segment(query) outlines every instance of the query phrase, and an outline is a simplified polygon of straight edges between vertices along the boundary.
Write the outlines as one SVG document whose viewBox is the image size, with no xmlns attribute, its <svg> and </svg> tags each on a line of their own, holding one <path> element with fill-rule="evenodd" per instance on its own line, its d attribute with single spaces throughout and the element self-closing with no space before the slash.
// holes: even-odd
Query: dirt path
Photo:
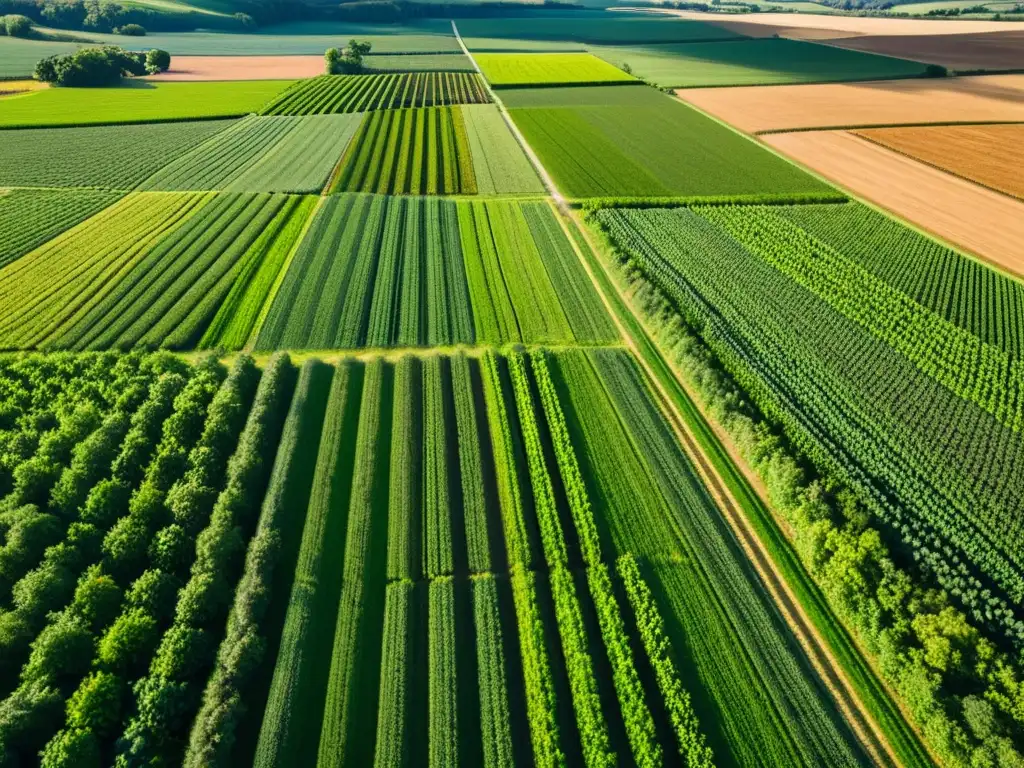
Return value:
<svg viewBox="0 0 1024 768">
<path fill-rule="evenodd" d="M 451 23 L 453 32 L 463 52 L 470 61 L 483 82 L 489 94 L 512 133 L 524 151 L 549 193 L 561 207 L 565 208 L 565 201 L 554 182 L 513 121 L 502 101 L 491 87 L 475 59 L 466 46 L 459 32 L 454 19 Z"/>
<path fill-rule="evenodd" d="M 670 417 L 669 422 L 700 478 L 728 522 L 745 554 L 753 565 L 766 590 L 800 645 L 813 668 L 829 691 L 837 707 L 874 763 L 881 766 L 900 766 L 899 762 L 886 737 L 869 714 L 837 661 L 805 612 L 801 604 L 776 568 L 774 562 L 725 483 L 705 456 L 687 423 L 641 353 L 635 340 L 622 322 L 592 269 L 588 259 L 582 254 L 563 217 L 558 217 L 561 226 L 624 340 L 626 345 L 645 372 Z M 601 259 L 589 232 L 579 219 L 577 213 L 560 206 L 581 233 L 597 259 Z M 627 310 L 633 312 L 627 301 L 622 298 Z M 642 321 L 634 314 L 637 321 L 644 328 Z"/>
</svg>

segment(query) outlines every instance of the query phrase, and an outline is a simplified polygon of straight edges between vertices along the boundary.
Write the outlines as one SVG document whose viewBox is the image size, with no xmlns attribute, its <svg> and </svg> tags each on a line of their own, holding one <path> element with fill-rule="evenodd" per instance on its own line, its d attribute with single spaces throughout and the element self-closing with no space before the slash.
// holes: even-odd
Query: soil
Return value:
<svg viewBox="0 0 1024 768">
<path fill-rule="evenodd" d="M 780 36 L 814 40 L 863 36 L 943 36 L 992 32 L 1024 31 L 1024 22 L 993 21 L 983 20 L 915 19 L 845 16 L 822 14 L 801 14 L 757 13 L 743 14 L 742 21 L 732 20 L 722 14 L 664 9 L 658 9 L 651 11 L 710 23 L 740 34 L 756 37 Z"/>
<path fill-rule="evenodd" d="M 932 166 L 1006 194 L 1024 199 L 1024 180 L 1019 169 L 1024 166 L 1024 125 L 960 126 L 909 128 L 887 128 L 856 131 L 857 135 Z"/>
<path fill-rule="evenodd" d="M 772 134 L 763 138 L 769 145 L 865 198 L 919 227 L 1005 270 L 1024 277 L 1024 203 L 931 167 L 844 131 Z"/>
<path fill-rule="evenodd" d="M 675 93 L 683 99 L 747 132 L 779 131 L 808 128 L 842 128 L 939 123 L 1024 122 L 1024 75 L 986 75 L 972 77 L 895 80 L 854 83 L 810 85 L 754 86 L 679 90 Z"/>
<path fill-rule="evenodd" d="M 987 70 L 1024 70 L 1024 31 L 1004 31 L 976 34 L 887 36 L 882 34 L 830 40 L 829 44 L 839 47 L 897 57 L 944 66 L 949 70 L 957 72 L 967 72 Z"/>
<path fill-rule="evenodd" d="M 167 72 L 151 76 L 146 79 L 157 81 L 208 81 L 297 79 L 323 74 L 325 70 L 323 55 L 293 56 L 172 56 L 171 68 Z"/>
</svg>

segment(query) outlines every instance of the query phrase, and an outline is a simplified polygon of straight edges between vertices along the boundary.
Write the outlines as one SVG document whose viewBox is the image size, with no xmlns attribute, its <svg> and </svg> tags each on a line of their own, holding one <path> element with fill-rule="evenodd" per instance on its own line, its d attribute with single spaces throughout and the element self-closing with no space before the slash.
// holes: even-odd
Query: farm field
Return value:
<svg viewBox="0 0 1024 768">
<path fill-rule="evenodd" d="M 507 53 L 481 53 L 474 56 L 488 82 L 495 87 L 505 87 L 521 85 L 564 85 L 578 83 L 598 84 L 624 82 L 635 82 L 636 78 L 590 54 L 580 53 L 532 53 L 523 55 Z"/>
<path fill-rule="evenodd" d="M 208 81 L 297 79 L 313 77 L 323 72 L 324 64 L 322 55 L 262 56 L 173 56 L 171 68 L 165 72 L 147 76 L 146 80 L 152 82 L 169 81 Z"/>
<path fill-rule="evenodd" d="M 280 80 L 258 80 L 260 81 L 151 83 L 140 81 L 117 87 L 99 89 L 79 88 L 51 88 L 0 102 L 0 128 L 40 126 L 104 125 L 239 116 L 259 111 L 292 82 Z"/>
<path fill-rule="evenodd" d="M 661 87 L 679 88 L 868 80 L 919 76 L 924 70 L 923 64 L 894 58 L 857 53 L 815 43 L 782 39 L 755 39 L 744 41 L 674 44 L 640 47 L 590 47 L 590 51 L 617 66 L 628 65 L 636 75 Z"/>
<path fill-rule="evenodd" d="M 787 38 L 914 34 L 867 9 L 811 18 L 724 4 L 717 14 L 536 4 L 257 4 L 202 0 L 204 31 L 183 32 L 199 15 L 175 0 L 145 7 L 19 7 L 62 28 L 37 33 L 171 52 L 170 81 L 127 79 L 125 88 L 50 88 L 0 101 L 0 765 L 16 768 L 516 766 L 1008 768 L 1024 765 L 1024 441 L 1023 201 L 981 185 L 1007 184 L 1018 163 L 1020 76 L 919 78 L 923 65 Z M 147 35 L 92 32 L 140 20 Z M 929 29 L 961 30 L 962 20 L 941 19 Z M 78 58 L 84 72 L 111 60 Z"/>
<path fill-rule="evenodd" d="M 1024 273 L 1021 245 L 1024 241 L 1024 203 L 1007 197 L 908 158 L 846 132 L 800 132 L 769 135 L 764 138 L 770 145 L 845 187 L 942 238 L 1002 268 L 1020 275 Z"/>
<path fill-rule="evenodd" d="M 298 115 L 343 113 L 412 107 L 429 107 L 468 103 L 485 103 L 490 100 L 477 75 L 464 73 L 408 73 L 402 74 L 345 76 L 327 75 L 299 82 L 281 94 L 262 111 L 267 115 Z"/>
<path fill-rule="evenodd" d="M 582 106 L 574 106 L 573 88 L 562 92 L 564 107 L 536 107 L 529 92 L 513 95 L 508 102 L 512 117 L 557 183 L 570 197 L 639 197 L 833 194 L 829 187 L 791 165 L 768 154 L 743 137 L 669 97 L 643 86 L 616 86 L 602 90 L 631 92 L 617 95 L 613 104 L 593 104 L 602 94 L 584 94 Z M 542 93 L 540 103 L 552 96 Z M 627 99 L 631 109 L 620 108 Z"/>
<path fill-rule="evenodd" d="M 462 105 L 461 110 L 472 158 L 477 190 L 480 195 L 505 194 L 543 194 L 545 190 L 536 172 L 494 105 Z"/>
<path fill-rule="evenodd" d="M 451 202 L 434 199 L 341 194 L 328 199 L 320 208 L 271 305 L 256 342 L 256 349 L 323 349 L 365 347 L 443 346 L 517 342 L 610 342 L 617 335 L 546 202 Z"/>
<path fill-rule="evenodd" d="M 0 267 L 4 266 L 113 203 L 121 196 L 118 192 L 95 190 L 16 189 L 0 191 Z"/>
<path fill-rule="evenodd" d="M 300 117 L 272 117 L 250 116 L 239 121 L 164 167 L 141 183 L 138 189 L 155 191 L 222 190 L 245 192 L 321 192 L 359 125 L 359 115 L 312 115 Z"/>
<path fill-rule="evenodd" d="M 986 76 L 840 84 L 777 86 L 769 88 L 748 87 L 713 89 L 690 89 L 679 93 L 680 98 L 745 131 L 753 133 L 799 129 L 913 125 L 936 123 L 971 123 L 1024 121 L 1024 75 Z"/>
<path fill-rule="evenodd" d="M 0 36 L 0 79 L 6 79 L 30 76 L 37 62 L 47 56 L 67 53 L 76 50 L 79 46 L 74 43 L 28 40 L 14 37 Z"/>
<path fill-rule="evenodd" d="M 363 115 L 356 136 L 342 159 L 330 191 L 371 192 L 387 194 L 473 194 L 477 192 L 472 156 L 462 112 L 457 106 L 374 111 Z"/>
<path fill-rule="evenodd" d="M 879 129 L 855 131 L 857 135 L 923 162 L 1001 192 L 1024 199 L 1024 180 L 1012 170 L 1019 157 L 1016 150 L 1024 139 L 1024 125 L 987 125 L 983 126 L 959 126 Z"/>
<path fill-rule="evenodd" d="M 723 207 L 644 211 L 601 211 L 596 216 L 625 254 L 683 312 L 707 324 L 703 337 L 729 362 L 730 374 L 741 380 L 771 370 L 775 385 L 757 391 L 758 406 L 773 413 L 816 462 L 821 462 L 858 490 L 872 514 L 887 525 L 908 528 L 921 540 L 916 556 L 928 558 L 946 586 L 974 584 L 965 599 L 984 602 L 981 584 L 992 585 L 1001 610 L 1016 604 L 1022 591 L 1019 530 L 1008 500 L 1020 476 L 1018 371 L 1020 284 L 984 269 L 970 269 L 966 258 L 930 246 L 924 237 L 897 253 L 927 256 L 934 267 L 962 263 L 961 269 L 929 269 L 928 304 L 913 302 L 901 290 L 907 261 L 891 265 L 874 250 L 885 245 L 883 218 L 868 209 L 847 204 L 831 211 L 819 206 L 806 216 L 803 208 Z M 984 323 L 978 323 L 967 300 L 949 307 L 955 295 L 994 309 Z M 951 362 L 970 359 L 969 346 L 992 358 L 992 367 Z M 1015 619 L 999 620 L 1000 631 L 1015 632 Z M 898 444 L 885 438 L 889 429 L 898 429 L 902 437 Z M 900 304 L 897 320 L 880 308 Z M 940 305 L 954 317 L 941 316 L 927 304 Z M 898 396 L 908 390 L 921 393 L 912 400 Z M 935 340 L 933 347 L 917 341 L 927 336 Z M 928 467 L 927 481 L 917 472 Z"/>
<path fill-rule="evenodd" d="M 281 354 L 259 368 L 245 355 L 226 369 L 211 360 L 192 366 L 170 357 L 69 357 L 49 370 L 70 409 L 93 416 L 59 423 L 61 434 L 86 438 L 78 449 L 50 450 L 60 476 L 31 495 L 14 484 L 9 499 L 41 499 L 49 516 L 84 499 L 105 543 L 62 586 L 16 608 L 25 627 L 99 649 L 63 666 L 48 660 L 15 667 L 31 655 L 23 640 L 5 648 L 5 702 L 37 717 L 31 732 L 5 720 L 4 746 L 13 757 L 55 751 L 73 737 L 106 754 L 274 763 L 285 753 L 293 765 L 399 760 L 427 750 L 488 761 L 504 755 L 518 762 L 675 756 L 693 766 L 747 761 L 756 751 L 792 761 L 804 751 L 827 762 L 865 763 L 819 688 L 808 683 L 743 564 L 706 534 L 716 517 L 668 432 L 658 421 L 634 363 L 622 352 L 535 353 L 307 362 L 298 370 Z M 97 685 L 125 696 L 130 705 L 83 730 L 30 693 L 42 681 L 60 703 Z M 682 562 L 657 564 L 613 536 L 617 515 L 650 520 L 645 546 L 686 552 Z M 123 661 L 103 650 L 129 627 L 142 623 L 152 639 L 146 650 Z M 186 596 L 214 573 L 232 596 L 204 613 L 189 608 Z M 132 551 L 114 542 L 177 541 L 197 535 L 204 545 L 169 562 L 162 549 Z M 185 665 L 162 666 L 177 638 L 201 632 L 210 642 Z M 689 662 L 720 654 L 724 643 L 752 661 L 750 665 L 709 666 L 695 676 Z M 255 660 L 274 671 L 264 676 L 232 659 L 245 636 L 261 639 Z M 101 584 L 107 610 L 94 617 L 77 581 Z M 159 505 L 159 516 L 120 502 L 138 488 Z M 48 358 L 9 363 L 6 377 L 21 381 Z M 171 688 L 188 693 L 172 719 L 158 702 Z M 23 385 L 18 402 L 28 414 L 47 408 Z M 626 458 L 636 474 L 624 485 L 607 468 Z M 709 573 L 734 584 L 728 601 L 718 601 Z M 581 399 L 603 414 L 620 412 L 622 423 L 577 409 Z M 667 650 L 686 631 L 688 656 Z M 256 589 L 266 595 L 255 612 L 244 611 Z M 272 540 L 283 543 L 264 559 L 253 555 Z M 617 439 L 593 442 L 608 427 Z M 43 554 L 40 573 L 54 568 Z"/>
<path fill-rule="evenodd" d="M 148 124 L 97 127 L 12 130 L 3 133 L 4 152 L 0 154 L 0 186 L 49 187 L 92 187 L 127 190 L 132 188 L 163 165 L 230 127 L 231 123 L 222 119 L 182 123 Z"/>
<path fill-rule="evenodd" d="M 929 63 L 940 65 L 956 72 L 973 72 L 987 70 L 1018 70 L 1024 67 L 1024 29 L 1019 21 L 1012 29 L 976 34 L 953 35 L 940 37 L 929 35 L 890 36 L 846 38 L 832 42 L 843 48 L 887 55 L 898 55 Z"/>
</svg>

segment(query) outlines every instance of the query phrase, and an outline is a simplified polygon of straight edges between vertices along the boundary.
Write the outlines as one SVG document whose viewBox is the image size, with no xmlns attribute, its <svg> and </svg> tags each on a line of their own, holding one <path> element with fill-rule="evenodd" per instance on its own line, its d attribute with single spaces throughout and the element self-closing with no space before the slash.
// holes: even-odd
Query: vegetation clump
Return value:
<svg viewBox="0 0 1024 768">
<path fill-rule="evenodd" d="M 156 48 L 146 53 L 130 52 L 114 45 L 82 49 L 70 54 L 60 54 L 44 58 L 36 65 L 34 76 L 36 80 L 66 87 L 99 87 L 115 85 L 125 76 L 141 76 L 166 71 L 170 65 L 170 54 Z"/>
<path fill-rule="evenodd" d="M 367 42 L 360 42 L 352 38 L 344 49 L 330 48 L 325 52 L 326 74 L 358 74 L 363 72 L 363 57 L 371 52 L 371 44 Z"/>
</svg>

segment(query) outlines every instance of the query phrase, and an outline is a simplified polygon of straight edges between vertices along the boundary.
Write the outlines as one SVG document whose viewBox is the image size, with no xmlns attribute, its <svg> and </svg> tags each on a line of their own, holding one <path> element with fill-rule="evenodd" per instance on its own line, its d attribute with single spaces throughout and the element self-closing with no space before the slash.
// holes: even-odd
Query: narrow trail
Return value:
<svg viewBox="0 0 1024 768">
<path fill-rule="evenodd" d="M 458 30 L 456 23 L 452 19 L 451 24 L 453 32 L 463 52 L 473 65 L 475 72 L 479 74 L 489 95 L 515 138 L 524 151 L 551 196 L 562 211 L 568 213 L 567 203 L 550 176 L 508 113 L 507 109 L 487 80 L 475 59 L 466 46 Z"/>
<path fill-rule="evenodd" d="M 602 270 L 600 253 L 576 211 L 572 210 L 552 179 L 509 115 L 503 103 L 483 76 L 478 64 L 465 45 L 453 19 L 452 28 L 462 50 L 484 82 L 489 94 L 551 195 L 553 204 L 562 215 L 556 217 L 565 234 L 630 352 L 642 368 L 662 403 L 670 424 L 684 450 L 733 532 L 783 619 L 790 628 L 812 667 L 830 693 L 838 708 L 867 754 L 876 765 L 890 767 L 901 765 L 887 738 L 863 704 L 842 668 L 785 580 L 724 480 L 704 454 L 694 433 L 643 355 L 635 339 L 623 323 L 580 247 L 568 228 L 567 219 L 571 220 L 584 239 Z M 631 313 L 655 350 L 649 331 L 624 297 L 618 296 L 626 311 Z M 666 364 L 686 396 L 693 400 L 692 395 L 679 380 L 672 366 Z M 605 276 L 615 285 L 615 279 L 605 271 Z"/>
</svg>

